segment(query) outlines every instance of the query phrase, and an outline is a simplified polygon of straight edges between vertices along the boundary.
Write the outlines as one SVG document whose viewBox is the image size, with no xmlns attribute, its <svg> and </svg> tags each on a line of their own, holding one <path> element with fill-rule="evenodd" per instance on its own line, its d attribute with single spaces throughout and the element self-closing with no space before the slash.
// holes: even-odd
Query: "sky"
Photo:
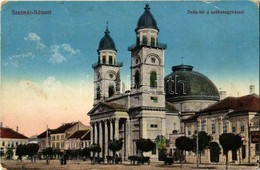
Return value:
<svg viewBox="0 0 260 170">
<path fill-rule="evenodd" d="M 139 18 L 143 13 L 145 4 L 149 3 L 153 15 L 160 30 L 159 35 L 159 43 L 166 43 L 168 47 L 165 52 L 165 75 L 170 74 L 172 66 L 182 64 L 192 65 L 194 70 L 199 72 L 211 79 L 219 90 L 227 91 L 227 96 L 241 96 L 249 93 L 249 85 L 255 85 L 257 94 L 259 94 L 259 21 L 258 6 L 254 3 L 248 1 L 202 2 L 175 2 L 171 1 L 157 2 L 153 1 L 125 2 L 44 2 L 9 2 L 2 6 L 1 14 L 1 120 L 4 125 L 14 129 L 19 125 L 19 132 L 29 136 L 39 134 L 47 128 L 56 128 L 63 123 L 77 121 L 81 121 L 88 126 L 89 120 L 87 114 L 93 104 L 93 70 L 91 66 L 98 58 L 97 51 L 100 39 L 104 36 L 107 23 L 112 37 L 116 45 L 117 53 L 117 60 L 124 63 L 121 73 L 122 81 L 129 82 L 130 70 L 130 59 L 131 55 L 127 48 L 135 42 L 135 29 Z M 39 10 L 52 12 L 48 15 L 15 15 L 15 11 Z M 243 11 L 243 14 L 211 14 L 211 11 Z M 204 14 L 190 14 L 188 11 L 204 11 Z"/>
</svg>

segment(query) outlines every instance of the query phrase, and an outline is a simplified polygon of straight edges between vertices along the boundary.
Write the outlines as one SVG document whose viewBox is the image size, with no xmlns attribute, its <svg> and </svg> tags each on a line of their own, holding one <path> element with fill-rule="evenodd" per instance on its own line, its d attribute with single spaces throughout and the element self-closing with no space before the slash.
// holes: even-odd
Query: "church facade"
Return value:
<svg viewBox="0 0 260 170">
<path fill-rule="evenodd" d="M 197 72 L 192 71 L 193 67 L 185 65 L 173 66 L 173 72 L 166 76 L 164 74 L 164 56 L 167 45 L 158 42 L 159 30 L 157 23 L 151 12 L 148 4 L 145 5 L 144 12 L 140 17 L 137 23 L 136 34 L 136 43 L 128 48 L 131 54 L 131 89 L 121 93 L 120 67 L 124 64 L 117 62 L 117 53 L 116 46 L 107 27 L 104 37 L 100 41 L 98 51 L 98 62 L 92 65 L 94 72 L 94 103 L 93 108 L 87 113 L 90 117 L 91 133 L 91 143 L 99 144 L 101 148 L 100 156 L 104 158 L 112 153 L 108 149 L 109 140 L 118 139 L 123 139 L 123 149 L 117 154 L 125 160 L 128 156 L 138 154 L 135 144 L 136 140 L 143 138 L 149 138 L 154 141 L 159 134 L 169 139 L 170 135 L 177 132 L 179 135 L 184 134 L 184 126 L 180 120 L 193 114 L 201 109 L 205 108 L 219 100 L 219 94 L 217 89 L 213 83 L 205 76 Z M 158 149 L 152 151 L 144 154 L 154 160 L 158 159 Z"/>
</svg>

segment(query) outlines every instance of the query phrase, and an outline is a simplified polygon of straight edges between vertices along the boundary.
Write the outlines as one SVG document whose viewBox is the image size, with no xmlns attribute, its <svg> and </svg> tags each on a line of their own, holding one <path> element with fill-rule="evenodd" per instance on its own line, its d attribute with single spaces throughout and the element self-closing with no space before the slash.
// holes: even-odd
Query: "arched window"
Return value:
<svg viewBox="0 0 260 170">
<path fill-rule="evenodd" d="M 106 64 L 106 56 L 102 56 L 102 64 Z"/>
<path fill-rule="evenodd" d="M 151 40 L 151 46 L 154 47 L 155 45 L 155 38 L 152 37 Z"/>
<path fill-rule="evenodd" d="M 147 37 L 145 36 L 143 36 L 142 44 L 145 45 L 147 45 Z"/>
<path fill-rule="evenodd" d="M 97 86 L 96 91 L 96 98 L 99 99 L 100 99 L 101 95 L 100 94 L 100 86 Z"/>
<path fill-rule="evenodd" d="M 134 79 L 135 81 L 135 87 L 138 88 L 140 87 L 140 74 L 138 70 L 136 70 Z"/>
<path fill-rule="evenodd" d="M 155 71 L 153 71 L 152 73 L 151 71 L 150 78 L 150 87 L 157 87 L 157 75 Z"/>
<path fill-rule="evenodd" d="M 108 89 L 108 96 L 111 97 L 113 96 L 115 91 L 114 90 L 114 86 L 112 85 L 110 85 Z"/>
<path fill-rule="evenodd" d="M 140 38 L 138 36 L 136 39 L 136 44 L 137 46 L 140 45 Z"/>
<path fill-rule="evenodd" d="M 109 56 L 109 64 L 112 65 L 113 64 L 113 60 L 112 56 Z"/>
</svg>

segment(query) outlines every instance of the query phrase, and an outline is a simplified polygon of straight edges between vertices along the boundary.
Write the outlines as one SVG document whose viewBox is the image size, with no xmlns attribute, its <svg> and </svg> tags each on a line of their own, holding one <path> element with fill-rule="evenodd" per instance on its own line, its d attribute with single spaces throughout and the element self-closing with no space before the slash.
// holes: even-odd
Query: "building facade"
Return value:
<svg viewBox="0 0 260 170">
<path fill-rule="evenodd" d="M 82 148 L 89 147 L 90 145 L 90 130 L 79 130 L 75 132 L 72 135 L 68 136 L 66 140 L 65 141 L 65 150 L 84 149 Z"/>
<path fill-rule="evenodd" d="M 84 125 L 82 122 L 78 121 L 78 122 L 65 123 L 55 129 L 49 129 L 37 136 L 38 140 L 38 144 L 39 144 L 40 148 L 39 150 L 41 151 L 46 148 L 48 147 L 52 147 L 52 148 L 61 150 L 62 151 L 66 150 L 67 148 L 65 143 L 68 138 L 69 137 L 78 131 L 89 131 L 89 127 Z"/>
<path fill-rule="evenodd" d="M 259 145 L 251 141 L 251 132 L 259 131 L 260 121 L 260 104 L 259 106 L 260 100 L 259 95 L 253 94 L 247 96 L 237 97 L 228 97 L 202 110 L 193 116 L 188 119 L 184 120 L 185 128 L 185 136 L 191 137 L 197 129 L 200 131 L 204 131 L 212 137 L 212 142 L 217 142 L 221 148 L 219 141 L 219 136 L 223 133 L 230 133 L 239 134 L 242 138 L 243 143 L 241 148 L 236 152 L 229 152 L 230 161 L 239 163 L 242 162 L 246 163 L 255 162 L 259 159 L 258 155 L 260 154 Z M 211 162 L 210 157 L 210 149 L 207 149 L 204 154 L 202 158 L 203 162 Z M 222 149 L 219 162 L 225 163 L 225 156 L 223 155 L 223 151 Z M 194 159 L 194 154 L 190 154 L 190 159 Z"/>
<path fill-rule="evenodd" d="M 87 114 L 90 116 L 91 132 L 91 142 L 99 144 L 102 147 L 101 154 L 102 158 L 112 153 L 108 150 L 108 141 L 115 139 L 122 139 L 124 144 L 122 151 L 118 153 L 123 159 L 127 159 L 128 156 L 137 154 L 135 143 L 136 139 L 145 138 L 155 139 L 157 135 L 166 135 L 166 123 L 164 87 L 164 51 L 167 45 L 158 43 L 159 31 L 156 21 L 150 11 L 150 6 L 146 4 L 144 14 L 140 17 L 135 30 L 136 34 L 136 43 L 128 48 L 131 53 L 131 90 L 126 93 L 120 93 L 120 76 L 119 69 L 123 64 L 117 63 L 115 43 L 110 36 L 107 28 L 105 32 L 105 36 L 101 39 L 98 50 L 98 63 L 93 65 L 95 75 L 94 81 L 95 91 L 94 108 Z M 156 151 L 148 154 L 153 158 L 157 157 Z"/>
<path fill-rule="evenodd" d="M 18 157 L 15 155 L 15 151 L 16 147 L 20 144 L 27 144 L 29 138 L 25 136 L 22 134 L 18 133 L 18 127 L 16 132 L 12 129 L 7 127 L 1 127 L 0 132 L 0 143 L 1 151 L 3 151 L 4 155 L 5 155 L 8 149 L 11 149 L 13 151 L 13 155 L 12 158 L 14 159 Z"/>
<path fill-rule="evenodd" d="M 108 149 L 108 144 L 110 140 L 119 139 L 123 139 L 123 149 L 117 154 L 126 160 L 131 155 L 135 155 L 139 154 L 135 145 L 136 140 L 143 138 L 149 138 L 154 141 L 158 135 L 162 135 L 168 139 L 175 139 L 179 136 L 185 134 L 185 130 L 184 125 L 181 120 L 193 115 L 200 110 L 205 108 L 219 101 L 219 93 L 212 81 L 202 74 L 192 70 L 194 67 L 187 65 L 179 65 L 172 68 L 173 72 L 165 76 L 164 69 L 165 52 L 167 45 L 159 42 L 159 29 L 156 21 L 150 10 L 149 4 L 145 4 L 144 12 L 139 18 L 135 32 L 136 43 L 128 47 L 131 54 L 131 65 L 130 69 L 131 75 L 130 79 L 131 83 L 130 89 L 125 92 L 121 91 L 120 67 L 122 67 L 122 63 L 117 62 L 117 52 L 115 44 L 107 27 L 104 37 L 100 41 L 98 49 L 98 62 L 92 65 L 94 72 L 94 103 L 93 108 L 87 113 L 90 117 L 91 133 L 91 143 L 95 143 L 101 145 L 101 152 L 99 156 L 104 158 L 108 155 L 112 154 Z M 144 154 L 151 157 L 152 160 L 158 160 L 158 147 L 152 151 Z"/>
</svg>

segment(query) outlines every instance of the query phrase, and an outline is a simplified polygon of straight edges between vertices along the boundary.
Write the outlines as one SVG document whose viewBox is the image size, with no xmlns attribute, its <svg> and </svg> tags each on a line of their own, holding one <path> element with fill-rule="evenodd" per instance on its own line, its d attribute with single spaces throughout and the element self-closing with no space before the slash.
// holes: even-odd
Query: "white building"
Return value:
<svg viewBox="0 0 260 170">
<path fill-rule="evenodd" d="M 219 136 L 223 133 L 230 133 L 239 134 L 242 138 L 243 143 L 241 148 L 236 152 L 229 152 L 229 160 L 237 163 L 242 162 L 246 163 L 255 162 L 258 160 L 260 152 L 260 144 L 253 141 L 251 141 L 251 132 L 259 132 L 260 122 L 260 100 L 259 95 L 253 94 L 248 95 L 239 97 L 228 97 L 200 111 L 195 115 L 183 121 L 185 125 L 185 135 L 191 137 L 197 129 L 200 131 L 204 131 L 213 137 L 213 142 L 217 142 L 221 148 L 219 141 Z M 210 149 L 207 149 L 201 161 L 207 162 L 211 162 L 210 157 Z M 220 162 L 225 163 L 225 156 L 221 153 L 219 160 Z M 194 154 L 190 154 L 191 157 L 187 156 L 189 160 L 194 158 Z M 223 150 L 220 151 L 223 153 Z"/>
<path fill-rule="evenodd" d="M 7 127 L 0 127 L 0 145 L 1 149 L 4 153 L 5 154 L 8 149 L 12 149 L 13 153 L 13 159 L 16 158 L 15 151 L 16 147 L 20 144 L 27 144 L 29 138 L 25 136 L 22 134 L 18 133 L 18 127 L 16 132 L 14 130 Z"/>
<path fill-rule="evenodd" d="M 131 58 L 128 59 L 131 61 L 131 89 L 125 92 L 120 92 L 121 87 L 120 70 L 122 63 L 117 62 L 117 52 L 115 44 L 107 27 L 104 37 L 100 40 L 97 60 L 98 62 L 92 65 L 94 72 L 94 107 L 87 113 L 90 117 L 91 131 L 91 143 L 98 143 L 101 147 L 101 152 L 100 157 L 105 157 L 112 154 L 108 150 L 108 144 L 109 140 L 118 139 L 123 139 L 123 149 L 117 154 L 126 160 L 128 156 L 137 154 L 135 143 L 136 140 L 142 138 L 149 138 L 153 140 L 159 135 L 165 136 L 169 139 L 173 134 L 173 130 L 177 135 L 184 134 L 184 128 L 180 121 L 183 117 L 192 115 L 196 112 L 218 101 L 219 97 L 218 91 L 214 84 L 205 76 L 192 70 L 193 67 L 185 65 L 173 66 L 173 72 L 165 77 L 164 68 L 164 59 L 166 44 L 159 43 L 159 29 L 156 21 L 151 12 L 148 3 L 144 12 L 139 19 L 135 31 L 136 35 L 136 43 L 128 48 L 131 53 Z M 156 149 L 149 153 L 144 154 L 150 156 L 152 160 L 158 160 L 158 151 Z"/>
</svg>

